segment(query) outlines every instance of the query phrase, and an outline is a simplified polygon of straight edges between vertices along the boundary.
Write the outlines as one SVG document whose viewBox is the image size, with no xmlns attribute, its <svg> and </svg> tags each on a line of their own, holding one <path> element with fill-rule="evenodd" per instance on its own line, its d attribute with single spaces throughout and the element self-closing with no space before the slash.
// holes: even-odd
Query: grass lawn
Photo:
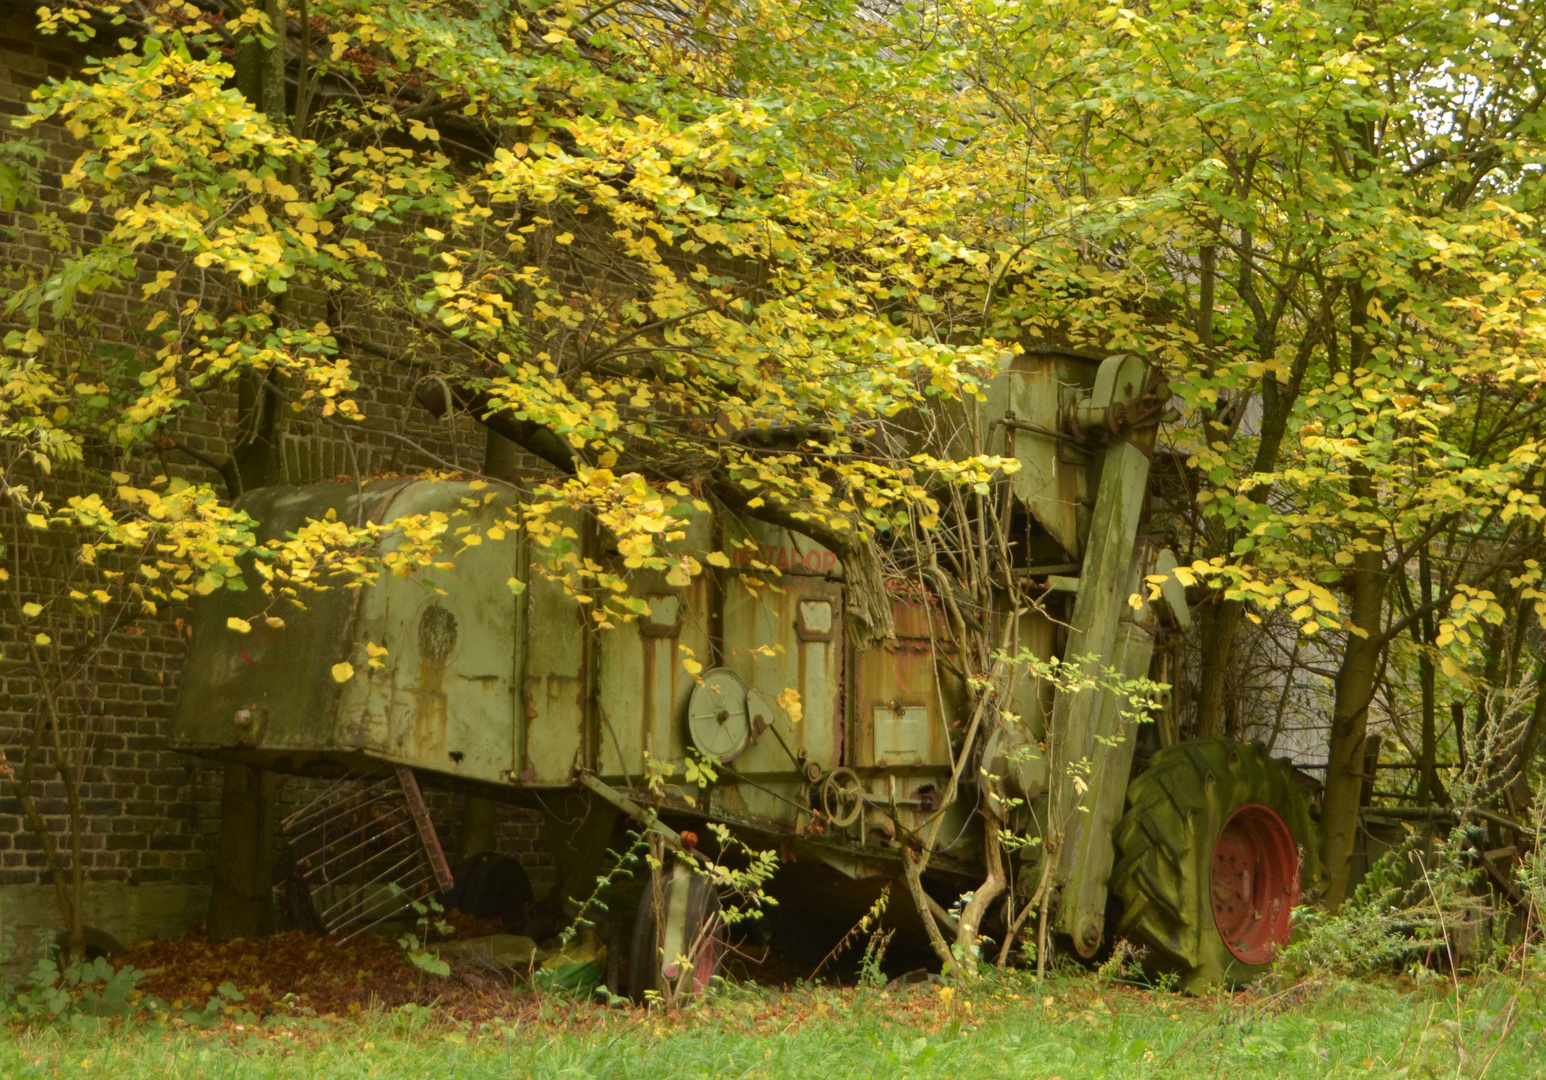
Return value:
<svg viewBox="0 0 1546 1080">
<path fill-rule="evenodd" d="M 408 1080 L 587 1077 L 639 1078 L 796 1077 L 806 1080 L 846 1077 L 1321 1077 L 1325 1076 L 1546 1078 L 1546 972 L 1469 982 L 1346 982 L 1301 988 L 1271 996 L 1250 994 L 1197 999 L 1104 984 L 1091 975 L 1036 981 L 1013 976 L 972 991 L 926 986 L 887 991 L 816 988 L 780 991 L 734 986 L 687 1010 L 650 1012 L 578 1006 L 550 997 L 525 997 L 516 1011 L 491 1020 L 460 1023 L 433 1009 L 362 1013 L 351 1018 L 242 1020 L 234 1011 L 206 1030 L 152 1021 L 117 1031 L 96 1021 L 0 1034 L 0 1078 L 109 1077 L 335 1080 Z"/>
</svg>

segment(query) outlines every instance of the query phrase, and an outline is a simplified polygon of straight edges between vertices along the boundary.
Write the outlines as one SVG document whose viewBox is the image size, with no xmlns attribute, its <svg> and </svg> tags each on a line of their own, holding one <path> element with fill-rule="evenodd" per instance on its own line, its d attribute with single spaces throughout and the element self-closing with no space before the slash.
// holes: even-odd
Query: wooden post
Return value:
<svg viewBox="0 0 1546 1080">
<path fill-rule="evenodd" d="M 1380 735 L 1370 735 L 1365 738 L 1363 757 L 1363 771 L 1364 785 L 1360 797 L 1359 807 L 1367 807 L 1371 805 L 1371 799 L 1376 787 L 1379 754 L 1382 740 Z"/>
<path fill-rule="evenodd" d="M 231 761 L 226 764 L 222 796 L 220 840 L 206 932 L 212 942 L 261 937 L 273 930 L 272 891 L 272 869 L 274 836 L 273 807 L 274 774 L 253 765 Z"/>
<path fill-rule="evenodd" d="M 481 796 L 469 794 L 464 797 L 462 817 L 457 839 L 456 864 L 458 870 L 477 855 L 498 850 L 498 805 L 495 801 Z"/>
</svg>

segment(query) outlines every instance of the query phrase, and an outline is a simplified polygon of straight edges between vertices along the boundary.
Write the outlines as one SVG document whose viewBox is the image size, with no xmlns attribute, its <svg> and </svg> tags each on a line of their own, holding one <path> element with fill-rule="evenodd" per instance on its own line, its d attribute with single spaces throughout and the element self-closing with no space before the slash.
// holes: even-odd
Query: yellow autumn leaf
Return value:
<svg viewBox="0 0 1546 1080">
<path fill-rule="evenodd" d="M 24 615 L 29 618 L 37 617 L 43 610 L 41 605 L 35 602 L 28 602 L 21 607 Z"/>
<path fill-rule="evenodd" d="M 251 630 L 251 625 L 248 621 L 235 616 L 230 616 L 227 620 L 226 624 L 228 628 L 242 634 L 248 634 Z"/>
<path fill-rule="evenodd" d="M 702 663 L 695 659 L 688 657 L 684 657 L 681 661 L 683 667 L 690 675 L 698 675 L 703 669 Z"/>
<path fill-rule="evenodd" d="M 729 557 L 722 552 L 717 551 L 713 551 L 706 554 L 705 561 L 713 566 L 723 568 L 728 568 L 731 564 Z"/>
<path fill-rule="evenodd" d="M 803 704 L 799 692 L 792 688 L 785 688 L 778 696 L 776 700 L 779 705 L 787 714 L 791 723 L 799 724 L 803 718 Z"/>
<path fill-rule="evenodd" d="M 34 639 L 36 643 L 41 646 L 45 646 L 51 644 L 51 639 L 48 634 L 39 632 L 41 633 L 36 634 Z"/>
</svg>

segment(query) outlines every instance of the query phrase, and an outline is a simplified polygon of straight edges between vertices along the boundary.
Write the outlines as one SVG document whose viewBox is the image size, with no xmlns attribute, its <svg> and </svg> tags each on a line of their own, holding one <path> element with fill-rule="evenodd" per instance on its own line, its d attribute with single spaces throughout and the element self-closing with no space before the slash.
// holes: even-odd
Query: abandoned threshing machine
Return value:
<svg viewBox="0 0 1546 1080">
<path fill-rule="evenodd" d="M 544 810 L 561 897 L 587 895 L 620 819 L 643 816 L 651 760 L 684 764 L 690 749 L 721 766 L 709 787 L 670 786 L 659 819 L 670 830 L 714 819 L 783 854 L 781 910 L 836 911 L 837 883 L 895 878 L 901 849 L 934 815 L 945 815 L 926 881 L 945 903 L 980 881 L 983 772 L 993 772 L 1022 806 L 1014 827 L 1034 833 L 1070 780 L 1062 763 L 1081 762 L 1080 812 L 1066 815 L 1057 842 L 1014 856 L 1055 859 L 1053 931 L 1085 957 L 1119 934 L 1138 941 L 1193 986 L 1252 978 L 1286 937 L 1303 882 L 1317 873 L 1310 793 L 1287 763 L 1232 740 L 1196 740 L 1160 748 L 1134 776 L 1135 729 L 1124 728 L 1117 695 L 1101 687 L 1057 693 L 1027 677 L 1013 705 L 1021 723 L 981 748 L 962 747 L 961 687 L 939 662 L 929 606 L 907 598 L 894 600 L 895 641 L 857 649 L 845 637 L 843 563 L 808 537 L 757 523 L 711 522 L 705 514 L 686 524 L 697 551 L 720 545 L 732 564 L 674 588 L 662 576 L 628 572 L 648 616 L 597 632 L 562 586 L 530 572 L 531 546 L 519 530 L 465 549 L 429 590 L 418 575 L 317 594 L 278 631 L 255 619 L 250 635 L 226 632 L 227 617 L 250 617 L 263 603 L 255 591 L 220 593 L 201 600 L 173 727 L 175 747 L 290 772 L 337 771 L 424 780 Z M 1048 602 L 1020 618 L 1019 641 L 1040 656 L 1094 657 L 1129 679 L 1148 675 L 1156 636 L 1189 624 L 1184 592 L 1172 578 L 1152 603 L 1143 579 L 1175 565 L 1143 532 L 1164 383 L 1136 357 L 1017 356 L 993 386 L 988 407 L 1019 470 L 1010 478 L 1038 559 L 1023 572 L 1046 582 Z M 381 522 L 430 511 L 461 512 L 469 486 L 457 481 L 388 480 L 256 490 L 241 505 L 274 537 L 329 513 Z M 396 837 L 399 879 L 415 871 L 409 895 L 448 885 L 444 858 L 413 843 L 433 834 L 416 796 L 406 810 L 351 817 L 328 837 L 323 814 L 304 819 L 302 876 L 337 886 L 325 868 L 337 852 Z M 737 565 L 750 549 L 781 572 L 778 590 L 748 588 Z M 710 901 L 667 903 L 671 921 L 712 918 Z M 328 926 L 365 909 L 327 894 Z M 969 749 L 976 755 L 947 806 L 953 764 Z M 697 678 L 683 670 L 681 646 L 711 663 Z M 796 724 L 779 701 L 793 688 L 805 714 Z M 375 786 L 332 797 L 366 807 Z M 379 669 L 363 663 L 367 643 L 387 649 Z M 475 511 L 496 519 L 510 487 Z M 348 660 L 360 673 L 340 684 L 331 669 Z M 669 925 L 666 939 L 685 941 L 693 928 Z M 512 576 L 530 584 L 519 596 L 504 586 Z M 606 560 L 605 542 L 593 539 L 590 557 Z M 653 971 L 634 974 L 634 986 L 653 985 Z"/>
</svg>

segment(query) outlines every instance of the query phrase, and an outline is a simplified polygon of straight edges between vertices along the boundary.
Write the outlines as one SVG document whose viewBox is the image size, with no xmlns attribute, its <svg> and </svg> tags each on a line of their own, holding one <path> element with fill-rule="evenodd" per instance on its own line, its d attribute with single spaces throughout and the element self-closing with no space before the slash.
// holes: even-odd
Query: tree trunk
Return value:
<svg viewBox="0 0 1546 1080">
<path fill-rule="evenodd" d="M 1004 865 L 1004 853 L 1000 839 L 1000 825 L 992 813 L 984 815 L 984 858 L 987 870 L 985 879 L 974 891 L 971 899 L 963 908 L 957 931 L 957 944 L 961 946 L 961 954 L 964 961 L 969 961 L 975 954 L 979 941 L 981 924 L 993 904 L 1005 890 L 1006 880 Z"/>
<path fill-rule="evenodd" d="M 263 51 L 260 106 L 275 127 L 288 128 L 288 111 L 286 87 L 286 6 L 284 0 L 264 0 L 263 6 L 273 31 L 274 45 Z"/>
<path fill-rule="evenodd" d="M 1436 673 L 1430 649 L 1434 647 L 1436 629 L 1432 615 L 1425 615 L 1416 626 L 1422 647 L 1419 652 L 1419 670 L 1421 693 L 1421 740 L 1419 752 L 1418 806 L 1432 806 L 1438 787 L 1437 770 L 1436 687 Z M 1426 544 L 1419 552 L 1420 604 L 1426 605 L 1432 598 L 1431 564 Z"/>
<path fill-rule="evenodd" d="M 1196 737 L 1215 737 L 1234 733 L 1225 731 L 1228 700 L 1232 685 L 1231 670 L 1234 646 L 1243 608 L 1239 601 L 1227 600 L 1218 592 L 1201 608 L 1203 615 L 1200 639 L 1200 663 Z"/>
<path fill-rule="evenodd" d="M 1537 663 L 1536 669 L 1537 694 L 1529 721 L 1517 753 L 1514 775 L 1509 788 L 1510 808 L 1519 819 L 1530 820 L 1535 793 L 1530 784 L 1530 767 L 1540 749 L 1543 735 L 1546 731 L 1546 663 Z"/>
<path fill-rule="evenodd" d="M 30 740 L 24 752 L 21 770 L 12 778 L 15 795 L 29 829 L 41 847 L 53 886 L 60 916 L 65 927 L 72 928 L 83 921 L 77 912 L 76 896 L 67 877 L 54 835 L 32 797 L 33 772 L 42 753 L 41 742 L 42 732 L 49 722 L 50 713 L 41 709 L 34 724 Z"/>
<path fill-rule="evenodd" d="M 1242 601 L 1226 599 L 1217 593 L 1199 610 L 1202 616 L 1201 655 L 1196 735 L 1203 738 L 1237 734 L 1230 722 L 1229 697 L 1234 684 L 1233 652 L 1243 619 L 1244 607 Z M 1301 344 L 1287 382 L 1280 384 L 1272 373 L 1262 376 L 1263 416 L 1259 443 L 1253 465 L 1253 474 L 1266 474 L 1275 470 L 1292 408 L 1299 394 L 1316 338 L 1309 336 Z M 1275 332 L 1264 328 L 1258 340 L 1258 355 L 1271 356 L 1276 348 Z M 1255 502 L 1265 502 L 1272 488 L 1266 483 L 1254 485 L 1247 496 Z M 1226 534 L 1225 547 L 1232 546 L 1234 533 Z"/>
<path fill-rule="evenodd" d="M 233 498 L 241 492 L 278 483 L 283 478 L 279 442 L 281 426 L 281 402 L 267 370 L 255 369 L 245 372 L 238 381 L 238 414 L 241 427 L 232 445 L 232 469 L 226 483 L 236 478 L 241 490 L 231 492 Z M 262 6 L 276 34 L 272 47 L 265 48 L 258 34 L 250 31 L 237 41 L 234 58 L 236 88 L 280 130 L 288 129 L 285 86 L 285 10 L 282 0 L 263 0 Z M 285 293 L 269 297 L 280 317 L 288 306 Z"/>
<path fill-rule="evenodd" d="M 944 968 L 948 971 L 953 961 L 951 951 L 935 919 L 921 880 L 923 868 L 909 849 L 904 846 L 901 852 L 903 871 L 903 880 L 913 902 L 921 923 L 928 937 L 932 949 Z"/>
<path fill-rule="evenodd" d="M 1364 748 L 1368 715 L 1384 644 L 1381 634 L 1386 581 L 1384 552 L 1377 535 L 1364 534 L 1362 549 L 1355 553 L 1352 575 L 1352 628 L 1335 682 L 1335 697 L 1322 821 L 1325 832 L 1321 857 L 1329 880 L 1324 903 L 1334 911 L 1347 896 L 1353 851 L 1359 822 L 1359 805 L 1364 782 Z M 1366 467 L 1354 466 L 1352 491 L 1366 506 L 1373 496 L 1372 483 Z"/>
</svg>

